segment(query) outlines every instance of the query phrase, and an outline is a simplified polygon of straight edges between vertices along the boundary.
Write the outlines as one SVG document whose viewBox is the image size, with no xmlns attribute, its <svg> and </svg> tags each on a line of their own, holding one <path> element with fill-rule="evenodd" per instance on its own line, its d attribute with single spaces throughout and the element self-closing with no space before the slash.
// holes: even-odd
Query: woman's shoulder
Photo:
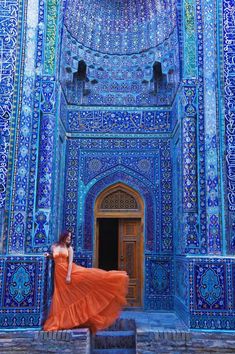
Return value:
<svg viewBox="0 0 235 354">
<path fill-rule="evenodd" d="M 59 246 L 57 243 L 55 243 L 51 245 L 51 250 L 53 251 L 55 248 Z"/>
</svg>

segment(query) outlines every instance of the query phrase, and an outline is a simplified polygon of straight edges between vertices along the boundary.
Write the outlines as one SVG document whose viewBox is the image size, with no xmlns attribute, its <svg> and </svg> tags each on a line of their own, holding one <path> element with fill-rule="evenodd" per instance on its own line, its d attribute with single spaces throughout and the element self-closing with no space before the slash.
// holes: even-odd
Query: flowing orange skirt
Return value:
<svg viewBox="0 0 235 354">
<path fill-rule="evenodd" d="M 68 266 L 68 258 L 64 255 L 60 255 L 55 258 L 54 287 L 54 291 L 49 316 L 42 328 L 46 331 L 54 331 L 64 329 L 68 329 L 76 327 L 89 327 L 94 334 L 96 331 L 106 328 L 112 324 L 119 315 L 120 311 L 126 304 L 126 297 L 129 279 L 125 271 L 106 271 L 95 268 L 84 268 L 73 263 L 72 267 L 71 280 L 71 284 L 66 284 L 65 280 L 66 278 Z"/>
</svg>

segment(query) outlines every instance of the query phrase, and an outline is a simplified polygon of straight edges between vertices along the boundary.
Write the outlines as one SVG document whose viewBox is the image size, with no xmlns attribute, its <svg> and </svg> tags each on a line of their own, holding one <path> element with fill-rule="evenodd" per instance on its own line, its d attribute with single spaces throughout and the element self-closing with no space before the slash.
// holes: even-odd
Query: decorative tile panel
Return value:
<svg viewBox="0 0 235 354">
<path fill-rule="evenodd" d="M 69 109 L 67 113 L 67 117 L 69 130 L 76 132 L 87 132 L 92 133 L 96 132 L 103 133 L 112 133 L 112 132 L 125 134 L 126 133 L 146 133 L 167 132 L 171 131 L 172 126 L 171 123 L 171 112 L 169 111 L 136 111 L 107 111 L 103 110 L 95 111 L 96 110 L 88 111 L 74 110 Z"/>
<path fill-rule="evenodd" d="M 173 245 L 172 240 L 172 202 L 171 197 L 172 189 L 170 181 L 171 177 L 171 170 L 170 147 L 168 140 L 122 139 L 83 139 L 70 139 L 67 144 L 67 161 L 65 208 L 65 218 L 64 223 L 65 227 L 77 235 L 77 245 L 78 249 L 84 245 L 85 249 L 92 251 L 93 225 L 91 221 L 91 216 L 93 219 L 93 209 L 95 200 L 100 192 L 110 185 L 121 181 L 137 190 L 143 195 L 146 205 L 146 245 L 147 249 L 171 253 Z M 148 150 L 150 146 L 154 149 L 150 153 Z M 160 213 L 156 213 L 157 209 L 163 211 Z M 139 148 L 144 152 L 138 152 Z M 159 235 L 161 230 L 162 239 Z M 160 200 L 163 200 L 160 206 Z"/>
<path fill-rule="evenodd" d="M 206 201 L 206 191 L 205 168 L 205 128 L 204 105 L 204 72 L 203 68 L 204 58 L 204 53 L 203 49 L 204 41 L 204 34 L 202 22 L 202 0 L 196 0 L 196 7 L 197 29 L 197 46 L 198 74 L 198 139 L 198 183 L 199 187 L 198 194 L 200 209 L 200 214 L 198 215 L 199 223 L 200 245 L 200 249 L 191 250 L 192 253 L 199 254 L 207 254 L 207 236 Z"/>
<path fill-rule="evenodd" d="M 23 15 L 23 0 L 10 0 L 8 1 L 1 1 L 0 6 L 0 129 L 1 133 L 0 142 L 0 159 L 1 163 L 0 168 L 0 209 L 4 209 L 6 194 L 6 188 L 8 165 L 8 158 L 10 138 L 10 126 L 13 122 L 13 117 L 15 109 L 13 100 L 14 98 L 14 90 L 18 80 L 19 63 L 17 59 L 18 53 L 18 46 L 21 36 L 21 23 L 20 19 Z"/>
<path fill-rule="evenodd" d="M 36 270 L 34 264 L 29 264 L 25 263 L 19 264 L 12 263 L 8 262 L 10 263 L 6 263 L 6 267 L 5 269 L 6 275 L 5 286 L 4 301 L 3 305 L 6 307 L 18 307 L 16 306 L 24 307 L 35 306 L 35 298 L 34 289 L 36 288 L 35 279 Z"/>
<path fill-rule="evenodd" d="M 1 274 L 0 281 L 2 286 L 0 288 L 1 301 L 0 306 L 0 326 L 5 329 L 12 328 L 16 329 L 21 328 L 32 328 L 39 327 L 41 324 L 43 305 L 43 293 L 45 277 L 49 276 L 45 272 L 45 265 L 46 261 L 44 257 L 20 256 L 11 257 L 1 256 L 0 259 L 0 266 Z"/>
<path fill-rule="evenodd" d="M 215 256 L 208 258 L 188 258 L 189 272 L 189 290 L 190 312 L 190 324 L 191 328 L 200 329 L 209 329 L 214 330 L 218 329 L 223 330 L 234 330 L 235 326 L 235 315 L 233 306 L 234 302 L 233 282 L 234 280 L 234 259 L 228 257 L 220 258 Z"/>
<path fill-rule="evenodd" d="M 166 257 L 156 256 L 158 255 L 151 256 L 147 255 L 145 263 L 145 298 L 146 296 L 145 304 L 145 308 L 151 310 L 170 310 L 173 306 L 172 302 L 173 274 L 172 267 L 172 263 L 170 259 Z"/>
<path fill-rule="evenodd" d="M 225 281 L 226 281 L 225 264 L 216 263 L 211 265 L 202 265 L 202 264 L 195 266 L 194 272 L 194 281 L 196 293 L 195 304 L 197 310 L 208 310 L 206 309 L 215 310 L 227 309 L 227 303 L 225 295 L 226 284 Z"/>
<path fill-rule="evenodd" d="M 202 1 L 204 13 L 203 19 L 204 33 L 204 67 L 204 99 L 205 121 L 205 144 L 206 154 L 205 158 L 206 166 L 206 197 L 207 217 L 208 249 L 208 253 L 217 254 L 221 254 L 222 248 L 222 234 L 220 218 L 221 218 L 221 212 L 218 205 L 220 184 L 219 175 L 220 177 L 219 164 L 219 140 L 218 119 L 219 121 L 217 106 L 217 91 L 218 83 L 217 70 L 216 47 L 217 39 L 215 33 L 215 29 L 217 18 L 217 1 L 205 0 Z"/>
<path fill-rule="evenodd" d="M 226 167 L 223 175 L 226 180 L 227 187 L 225 190 L 225 196 L 226 208 L 228 209 L 226 235 L 228 252 L 234 254 L 235 250 L 235 184 L 234 180 L 235 172 L 235 142 L 234 137 L 235 115 L 234 111 L 235 107 L 234 94 L 235 91 L 234 86 L 234 46 L 233 39 L 235 35 L 234 20 L 234 5 L 232 0 L 225 0 L 223 3 L 223 22 L 221 31 L 223 31 L 223 68 L 222 77 L 225 81 L 221 83 L 222 91 L 222 97 L 224 97 L 224 119 L 225 131 L 224 133 L 226 141 Z"/>
<path fill-rule="evenodd" d="M 196 69 L 196 60 L 197 62 L 196 53 L 196 40 L 195 36 L 196 30 L 196 23 L 195 19 L 196 15 L 195 10 L 196 5 L 196 1 L 194 0 L 184 0 L 183 4 L 184 18 L 184 74 L 184 78 L 195 78 L 197 74 Z"/>
<path fill-rule="evenodd" d="M 81 170 L 80 175 L 82 180 L 86 184 L 92 179 L 109 170 L 111 171 L 114 167 L 123 166 L 129 169 L 137 172 L 144 177 L 148 179 L 150 183 L 154 185 L 155 179 L 155 175 L 159 168 L 159 157 L 157 153 L 149 153 L 146 156 L 141 153 L 137 152 L 132 152 L 128 153 L 120 152 L 114 155 L 107 152 L 85 152 L 81 152 L 80 156 L 80 160 Z"/>
<path fill-rule="evenodd" d="M 33 101 L 38 99 L 38 86 L 35 87 L 35 69 L 34 64 L 36 53 L 36 45 L 35 40 L 37 32 L 38 8 L 38 4 L 37 0 L 33 5 L 30 0 L 27 6 L 31 7 L 27 14 L 27 25 L 25 29 L 27 38 L 24 54 L 25 61 L 24 74 L 22 79 L 23 87 L 21 93 L 22 97 L 19 108 L 20 110 L 17 116 L 16 133 L 16 147 L 15 154 L 12 158 L 15 160 L 14 169 L 14 174 L 11 183 L 11 191 L 12 195 L 11 200 L 11 208 L 12 212 L 10 216 L 10 226 L 7 243 L 7 248 L 9 253 L 18 252 L 16 253 L 23 252 L 24 247 L 27 213 L 26 215 L 28 196 L 29 170 L 30 158 L 35 152 L 35 145 L 30 143 L 35 139 L 35 135 L 32 132 L 32 117 L 35 107 Z M 33 173 L 35 177 L 35 169 Z M 13 232 L 17 229 L 17 233 Z"/>
<path fill-rule="evenodd" d="M 175 296 L 186 306 L 188 306 L 189 302 L 188 285 L 188 280 L 189 282 L 188 275 L 188 266 L 186 261 L 184 260 L 177 259 L 175 262 L 175 270 L 174 268 L 175 276 Z"/>
<path fill-rule="evenodd" d="M 53 75 L 55 71 L 56 57 L 56 46 L 57 38 L 56 36 L 58 32 L 57 31 L 57 24 L 58 10 L 60 2 L 59 0 L 48 0 L 46 4 L 47 8 L 47 16 L 46 37 L 45 59 L 45 74 L 49 75 Z"/>
</svg>

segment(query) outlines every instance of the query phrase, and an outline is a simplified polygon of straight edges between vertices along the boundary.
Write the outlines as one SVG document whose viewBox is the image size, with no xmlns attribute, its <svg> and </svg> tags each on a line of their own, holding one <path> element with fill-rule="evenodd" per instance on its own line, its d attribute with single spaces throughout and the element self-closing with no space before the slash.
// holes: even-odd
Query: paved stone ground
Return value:
<svg viewBox="0 0 235 354">
<path fill-rule="evenodd" d="M 134 319 L 136 323 L 136 327 L 140 330 L 145 331 L 150 331 L 154 330 L 163 331 L 171 330 L 184 331 L 188 331 L 188 330 L 184 323 L 175 313 L 171 312 L 151 312 L 131 311 L 122 311 L 120 318 L 129 318 Z"/>
<path fill-rule="evenodd" d="M 189 331 L 184 324 L 174 313 L 166 312 L 161 312 L 157 313 L 151 312 L 129 311 L 123 311 L 121 315 L 121 319 L 134 319 L 136 322 L 136 354 L 231 354 L 235 354 L 235 331 L 225 332 L 201 332 Z M 90 332 L 86 329 L 75 329 L 68 331 L 49 332 L 35 331 L 14 331 L 0 332 L 0 354 L 29 354 L 54 353 L 63 354 L 67 353 L 76 354 L 91 354 L 90 339 Z M 113 354 L 123 353 L 119 351 L 112 351 Z M 98 353 L 105 354 L 110 354 L 106 351 Z"/>
<path fill-rule="evenodd" d="M 135 319 L 136 325 L 136 354 L 195 354 L 235 354 L 235 331 L 221 332 L 216 331 L 212 332 L 190 331 L 179 317 L 175 313 L 169 312 L 152 312 L 130 311 L 123 311 L 120 318 L 130 318 Z"/>
</svg>

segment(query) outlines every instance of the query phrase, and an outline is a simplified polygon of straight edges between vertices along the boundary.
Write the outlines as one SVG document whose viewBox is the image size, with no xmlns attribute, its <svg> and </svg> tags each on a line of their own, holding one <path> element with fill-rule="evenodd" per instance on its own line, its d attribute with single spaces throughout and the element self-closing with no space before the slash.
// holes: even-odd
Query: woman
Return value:
<svg viewBox="0 0 235 354">
<path fill-rule="evenodd" d="M 67 231 L 61 234 L 59 241 L 52 246 L 52 255 L 55 262 L 54 281 L 54 291 L 49 316 L 44 325 L 43 329 L 46 331 L 53 331 L 72 328 L 80 326 L 83 327 L 89 327 L 93 333 L 109 326 L 113 323 L 118 316 L 121 309 L 126 303 L 126 297 L 129 279 L 125 271 L 106 271 L 95 268 L 84 268 L 73 263 L 73 249 L 71 246 L 71 232 Z M 49 257 L 48 252 L 45 256 Z"/>
</svg>

